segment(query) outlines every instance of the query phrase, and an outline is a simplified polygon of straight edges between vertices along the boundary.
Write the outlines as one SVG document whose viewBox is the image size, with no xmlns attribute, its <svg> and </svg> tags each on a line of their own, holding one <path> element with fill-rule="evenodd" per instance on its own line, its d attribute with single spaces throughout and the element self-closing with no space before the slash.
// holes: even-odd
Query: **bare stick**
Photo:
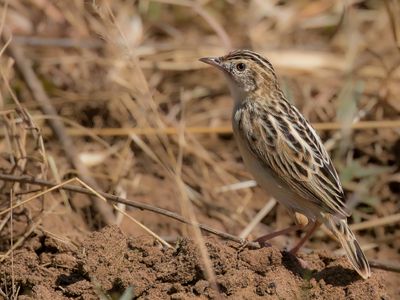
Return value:
<svg viewBox="0 0 400 300">
<path fill-rule="evenodd" d="M 212 234 L 220 236 L 222 238 L 237 242 L 238 243 L 243 243 L 246 241 L 243 239 L 235 236 L 212 228 L 206 225 L 200 224 L 194 224 L 180 215 L 176 213 L 167 210 L 143 203 L 131 200 L 126 199 L 110 194 L 102 192 L 99 192 L 99 194 L 111 202 L 122 203 L 127 205 L 133 207 L 143 210 L 150 211 L 158 214 L 163 215 L 189 225 L 196 225 L 204 231 L 208 232 Z M 44 180 L 40 179 L 36 179 L 30 176 L 16 176 L 4 174 L 0 174 L 0 180 L 11 181 L 16 181 L 22 183 L 26 183 L 48 187 L 52 188 L 57 184 Z M 56 187 L 66 190 L 80 193 L 90 195 L 96 195 L 88 189 L 72 185 L 59 185 Z M 247 245 L 254 248 L 259 248 L 259 243 L 249 242 L 248 241 Z M 8 212 L 11 209 L 6 209 L 0 212 L 0 216 Z M 14 208 L 18 206 L 13 206 Z"/>
<path fill-rule="evenodd" d="M 75 181 L 75 178 L 72 178 L 60 184 L 55 184 L 48 189 L 47 189 L 36 194 L 23 201 L 21 201 L 16 204 L 11 206 L 11 207 L 0 212 L 0 215 L 4 214 L 29 202 L 36 198 L 37 198 L 46 194 L 54 190 L 56 190 L 62 187 L 62 186 L 72 182 Z"/>
<path fill-rule="evenodd" d="M 372 268 L 380 269 L 393 272 L 400 273 L 400 265 L 387 262 L 382 262 L 374 260 L 369 260 L 369 263 Z"/>
<path fill-rule="evenodd" d="M 133 222 L 144 230 L 151 235 L 161 243 L 168 248 L 172 249 L 173 247 L 158 235 L 152 231 L 150 229 L 122 210 L 115 205 L 113 205 L 113 207 L 124 215 Z M 94 194 L 101 199 L 106 202 L 108 200 L 107 199 L 78 178 L 73 178 L 76 180 L 82 185 L 89 190 Z"/>
<path fill-rule="evenodd" d="M 18 68 L 24 78 L 36 101 L 38 102 L 43 113 L 50 116 L 58 116 L 57 112 L 53 106 L 40 81 L 33 70 L 31 63 L 18 46 L 11 42 L 8 48 L 9 51 L 15 60 Z M 89 171 L 85 165 L 81 161 L 74 145 L 70 137 L 66 132 L 63 123 L 56 118 L 48 120 L 50 126 L 57 137 L 69 161 L 78 172 L 79 176 L 86 182 L 87 182 L 98 190 L 100 189 L 94 179 L 89 175 Z M 106 224 L 113 224 L 115 219 L 111 208 L 105 202 L 97 201 L 93 201 L 93 203 Z M 5 28 L 3 34 L 3 38 L 6 42 L 12 37 Z"/>
<path fill-rule="evenodd" d="M 135 201 L 126 199 L 107 193 L 99 192 L 98 194 L 112 202 L 121 203 L 125 204 L 129 206 L 163 215 L 189 225 L 195 225 L 204 231 L 218 236 L 224 239 L 233 241 L 247 246 L 256 249 L 260 248 L 259 244 L 254 242 L 248 242 L 244 239 L 212 228 L 206 225 L 200 224 L 194 224 L 180 215 L 176 213 L 150 205 Z M 53 188 L 55 184 L 51 182 L 39 179 L 36 179 L 30 176 L 16 176 L 4 174 L 0 174 L 0 180 L 32 184 Z M 400 273 L 400 266 L 393 264 L 380 262 L 374 260 L 370 262 L 371 267 L 384 270 Z M 58 188 L 89 195 L 96 195 L 94 192 L 88 189 L 71 185 L 58 185 Z M 11 209 L 7 209 L 0 212 L 0 216 L 6 213 Z"/>
</svg>

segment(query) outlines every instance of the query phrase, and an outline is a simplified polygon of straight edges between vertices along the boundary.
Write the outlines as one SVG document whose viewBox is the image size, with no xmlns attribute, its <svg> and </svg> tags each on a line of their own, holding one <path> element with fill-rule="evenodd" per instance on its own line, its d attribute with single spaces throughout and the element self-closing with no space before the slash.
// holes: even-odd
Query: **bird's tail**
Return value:
<svg viewBox="0 0 400 300">
<path fill-rule="evenodd" d="M 356 239 L 354 234 L 349 227 L 346 219 L 339 219 L 331 215 L 327 216 L 325 224 L 328 228 L 335 236 L 339 241 L 344 249 L 347 256 L 354 268 L 359 274 L 362 278 L 366 279 L 370 277 L 371 273 L 369 264 L 359 244 Z"/>
</svg>

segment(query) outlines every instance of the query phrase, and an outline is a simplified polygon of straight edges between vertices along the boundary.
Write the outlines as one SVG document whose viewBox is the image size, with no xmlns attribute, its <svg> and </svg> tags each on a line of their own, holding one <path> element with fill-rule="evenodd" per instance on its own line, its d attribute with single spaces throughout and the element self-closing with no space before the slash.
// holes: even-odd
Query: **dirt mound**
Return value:
<svg viewBox="0 0 400 300">
<path fill-rule="evenodd" d="M 206 243 L 216 276 L 217 282 L 221 295 L 214 290 L 204 276 L 202 262 L 194 242 L 186 239 L 179 240 L 174 249 L 163 249 L 150 237 L 130 238 L 125 236 L 118 227 L 107 227 L 101 231 L 92 233 L 85 241 L 78 246 L 64 243 L 46 235 L 40 235 L 30 240 L 25 247 L 14 252 L 12 269 L 10 259 L 0 266 L 0 272 L 6 280 L 1 283 L 3 290 L 9 290 L 13 279 L 16 286 L 20 287 L 19 299 L 98 299 L 101 294 L 116 300 L 128 287 L 132 287 L 133 298 L 142 299 L 185 299 L 194 298 L 209 299 L 222 297 L 240 299 L 388 299 L 383 286 L 380 272 L 375 271 L 371 279 L 363 281 L 354 271 L 350 270 L 346 259 L 334 257 L 322 252 L 302 256 L 302 264 L 294 257 L 287 253 L 283 253 L 272 247 L 256 250 L 244 249 L 238 252 L 237 245 L 207 237 Z M 307 268 L 302 268 L 305 263 Z"/>
</svg>

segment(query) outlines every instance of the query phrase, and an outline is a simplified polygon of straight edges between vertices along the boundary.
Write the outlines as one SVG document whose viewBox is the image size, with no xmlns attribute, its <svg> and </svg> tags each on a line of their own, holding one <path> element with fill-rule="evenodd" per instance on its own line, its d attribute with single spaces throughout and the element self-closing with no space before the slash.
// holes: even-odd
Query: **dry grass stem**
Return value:
<svg viewBox="0 0 400 300">
<path fill-rule="evenodd" d="M 246 239 L 250 233 L 251 234 L 252 231 L 270 211 L 274 208 L 277 203 L 277 202 L 274 198 L 270 198 L 270 199 L 260 211 L 255 215 L 247 226 L 247 227 L 242 230 L 242 231 L 239 235 L 239 237 Z"/>
<path fill-rule="evenodd" d="M 102 192 L 96 192 L 93 190 L 72 185 L 67 185 L 65 181 L 63 184 L 56 185 L 48 181 L 40 179 L 36 179 L 29 176 L 17 176 L 2 174 L 0 172 L 0 179 L 6 181 L 26 183 L 42 186 L 51 187 L 44 192 L 48 192 L 59 188 L 78 193 L 82 193 L 88 195 L 95 195 L 97 193 L 106 199 L 112 202 L 125 204 L 129 206 L 159 214 L 189 225 L 196 225 L 201 229 L 212 234 L 218 235 L 222 238 L 234 241 L 243 244 L 244 240 L 235 236 L 212 228 L 203 224 L 193 223 L 180 215 L 174 212 L 136 201 L 126 199 L 110 194 Z M 259 247 L 257 243 L 247 242 L 250 247 L 258 248 Z M 0 211 L 1 216 L 11 209 Z M 68 182 L 77 180 L 77 178 L 71 178 Z M 18 205 L 14 205 L 13 208 L 21 206 L 19 202 Z M 32 201 L 34 197 L 29 197 L 30 201 Z M 22 204 L 27 202 L 26 200 Z"/>
<path fill-rule="evenodd" d="M 9 49 L 21 73 L 22 73 L 27 84 L 31 90 L 36 100 L 40 105 L 43 113 L 52 116 L 57 116 L 57 112 L 53 106 L 39 79 L 32 68 L 32 64 L 19 48 L 11 42 L 8 49 Z M 71 163 L 78 171 L 79 175 L 93 186 L 97 186 L 94 180 L 90 177 L 88 169 L 80 161 L 78 154 L 70 137 L 66 134 L 64 125 L 58 119 L 53 119 L 49 121 L 52 129 L 62 145 L 65 153 Z M 114 221 L 114 217 L 110 207 L 106 206 L 100 202 L 95 201 L 94 205 L 102 216 L 107 224 L 112 224 Z M 9 29 L 5 29 L 3 33 L 3 39 L 7 41 L 10 37 Z"/>
<path fill-rule="evenodd" d="M 396 214 L 382 217 L 370 220 L 355 224 L 353 224 L 350 226 L 353 231 L 357 231 L 366 229 L 373 228 L 390 224 L 399 223 L 400 221 L 400 213 Z"/>
<path fill-rule="evenodd" d="M 77 180 L 76 178 L 72 178 L 70 179 L 65 181 L 59 184 L 53 186 L 28 198 L 13 205 L 11 207 L 4 210 L 0 211 L 0 215 L 6 214 L 6 213 L 11 211 L 19 207 L 24 205 L 29 202 L 46 194 L 54 190 L 56 190 L 63 187 L 63 186 L 73 182 Z"/>
<path fill-rule="evenodd" d="M 174 127 L 168 127 L 164 128 L 98 128 L 92 129 L 70 128 L 66 129 L 67 134 L 71 136 L 127 136 L 132 134 L 135 135 L 156 135 L 160 134 L 173 135 L 178 135 L 178 129 Z M 384 129 L 400 129 L 400 120 L 386 120 L 384 121 L 361 121 L 351 124 L 351 128 L 355 130 Z M 232 132 L 231 126 L 225 126 L 223 127 L 189 127 L 185 128 L 185 133 L 198 134 L 227 134 Z M 313 127 L 319 131 L 342 130 L 342 124 L 335 122 L 326 122 L 324 123 L 313 123 Z M 49 131 L 43 131 L 43 135 L 48 135 Z"/>
<path fill-rule="evenodd" d="M 127 213 L 122 209 L 117 206 L 118 205 L 113 205 L 114 209 L 118 211 L 123 215 L 129 219 L 131 221 L 137 225 L 146 232 L 152 236 L 157 240 L 163 245 L 168 248 L 172 249 L 173 247 L 167 242 L 162 238 L 147 227 L 141 223 L 139 222 L 133 217 Z M 99 197 L 102 197 L 100 194 Z"/>
</svg>

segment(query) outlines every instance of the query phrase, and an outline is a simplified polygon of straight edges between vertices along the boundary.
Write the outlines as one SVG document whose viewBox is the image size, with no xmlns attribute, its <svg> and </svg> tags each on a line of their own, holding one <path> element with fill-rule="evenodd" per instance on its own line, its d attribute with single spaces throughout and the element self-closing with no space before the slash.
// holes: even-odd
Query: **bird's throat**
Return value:
<svg viewBox="0 0 400 300">
<path fill-rule="evenodd" d="M 231 75 L 226 74 L 225 76 L 227 80 L 230 92 L 232 97 L 234 101 L 234 107 L 238 107 L 247 96 L 248 93 L 247 92 L 243 90 L 243 88 L 238 85 L 230 76 Z"/>
</svg>

